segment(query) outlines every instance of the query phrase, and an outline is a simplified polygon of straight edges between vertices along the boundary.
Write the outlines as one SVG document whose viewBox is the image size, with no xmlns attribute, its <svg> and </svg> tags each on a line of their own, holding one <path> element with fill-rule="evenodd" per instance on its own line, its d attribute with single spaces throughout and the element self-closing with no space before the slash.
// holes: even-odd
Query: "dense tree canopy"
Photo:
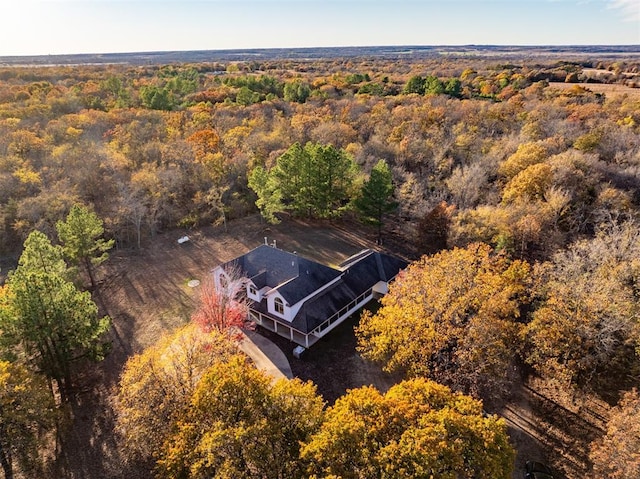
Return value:
<svg viewBox="0 0 640 479">
<path fill-rule="evenodd" d="M 159 462 L 160 475 L 164 477 L 204 478 L 211 477 L 230 478 L 235 477 L 273 479 L 304 476 L 304 464 L 299 457 L 300 446 L 321 424 L 323 412 L 323 402 L 316 392 L 314 385 L 297 380 L 281 379 L 274 383 L 263 371 L 258 370 L 241 356 L 235 356 L 224 362 L 218 362 L 209 368 L 198 383 L 190 399 L 188 412 L 176 425 L 173 433 L 168 437 L 163 446 L 164 456 Z"/>
<path fill-rule="evenodd" d="M 640 474 L 640 458 L 637 453 L 640 448 L 640 398 L 636 389 L 625 393 L 616 407 L 612 409 L 607 424 L 606 434 L 600 439 L 594 442 L 591 447 L 590 458 L 594 465 L 594 474 L 604 479 L 622 479 L 634 477 Z"/>
<path fill-rule="evenodd" d="M 378 160 L 384 159 L 392 170 L 398 189 L 413 193 L 397 197 L 407 238 L 415 238 L 415 227 L 423 216 L 443 200 L 457 208 L 452 221 L 453 244 L 462 245 L 481 240 L 509 248 L 525 257 L 549 257 L 555 249 L 590 231 L 603 217 L 635 212 L 635 160 L 638 147 L 638 104 L 635 98 L 596 93 L 584 87 L 562 88 L 548 80 L 565 81 L 567 64 L 501 65 L 489 60 L 448 57 L 440 61 L 422 59 L 350 61 L 347 73 L 331 61 L 302 62 L 272 61 L 187 65 L 24 68 L 3 68 L 0 74 L 0 248 L 15 253 L 34 227 L 53 237 L 56 223 L 64 219 L 73 204 L 91 204 L 104 223 L 107 238 L 114 238 L 119 246 L 142 246 L 146 238 L 169 228 L 198 225 L 251 213 L 255 199 L 247 185 L 248 174 L 260 164 L 269 172 L 293 144 L 331 145 L 348 153 L 363 171 L 370 171 Z M 586 169 L 575 163 L 560 171 L 553 165 L 552 193 L 567 200 L 550 204 L 548 190 L 531 207 L 510 213 L 512 199 L 524 198 L 521 177 L 505 196 L 510 204 L 496 206 L 506 184 L 522 170 L 568 152 L 589 158 Z M 474 208 L 491 207 L 504 221 L 494 226 L 502 231 L 483 240 L 466 220 L 482 214 Z M 623 202 L 597 202 L 597 198 L 607 187 L 632 197 L 631 209 Z M 620 79 L 634 76 L 633 63 L 616 64 Z M 281 200 L 289 208 L 291 199 L 258 195 L 269 207 Z M 575 170 L 583 173 L 586 182 L 566 181 Z M 585 65 L 571 63 L 570 74 L 580 71 Z M 302 215 L 309 214 L 309 204 L 297 206 Z M 584 71 L 581 77 L 603 82 Z M 327 211 L 320 207 L 314 214 L 325 216 Z M 553 230 L 549 237 L 536 231 Z"/>
<path fill-rule="evenodd" d="M 327 410 L 325 421 L 305 445 L 302 454 L 310 463 L 310 470 L 319 477 L 339 477 L 344 479 L 395 478 L 401 477 L 455 479 L 461 477 L 475 477 L 510 478 L 513 469 L 514 451 L 508 440 L 504 421 L 494 416 L 483 416 L 482 403 L 428 380 L 419 378 L 400 382 L 383 395 L 371 386 L 350 390 Z"/>
<path fill-rule="evenodd" d="M 427 374 L 464 389 L 494 391 L 504 386 L 491 380 L 502 377 L 519 343 L 529 364 L 543 377 L 588 390 L 629 388 L 637 383 L 637 251 L 617 239 L 624 223 L 639 220 L 640 103 L 636 90 L 622 86 L 640 84 L 638 61 L 600 51 L 597 60 L 536 56 L 536 60 L 457 56 L 426 57 L 415 52 L 401 57 L 255 60 L 162 65 L 29 66 L 0 68 L 0 252 L 5 280 L 9 263 L 35 229 L 54 239 L 58 224 L 67 222 L 74 205 L 88 205 L 103 222 L 104 232 L 86 237 L 113 239 L 117 248 L 144 248 L 160 232 L 222 223 L 260 211 L 268 221 L 286 218 L 281 212 L 317 218 L 343 216 L 361 191 L 358 171 L 371 172 L 382 159 L 393 177 L 399 214 L 394 218 L 394 240 L 410 254 L 456 248 L 420 262 L 434 272 L 433 280 L 425 273 L 381 311 L 363 321 L 370 354 L 413 374 Z M 89 298 L 68 282 L 74 279 L 57 247 L 43 245 L 36 255 L 25 255 L 0 294 L 0 344 L 3 356 L 43 370 L 57 363 L 47 359 L 51 324 L 34 321 L 41 316 L 69 319 L 73 335 L 60 334 L 56 339 L 74 344 L 72 359 L 101 354 L 99 332 L 105 328 Z M 507 259 L 511 256 L 537 265 L 532 303 L 526 296 L 528 265 Z M 469 245 L 480 242 L 489 245 L 491 261 L 467 258 Z M 59 234 L 69 261 L 77 261 L 72 241 Z M 411 327 L 390 326 L 396 310 L 401 321 Z M 99 261 L 106 249 L 99 248 L 87 256 Z M 151 390 L 155 377 L 139 379 Z M 416 290 L 430 300 L 420 303 Z"/>
<path fill-rule="evenodd" d="M 530 269 L 527 263 L 520 261 L 510 261 L 506 256 L 493 253 L 486 244 L 474 244 L 464 249 L 456 248 L 423 258 L 409 266 L 392 284 L 389 294 L 382 299 L 382 307 L 374 314 L 365 311 L 356 330 L 360 350 L 368 358 L 381 362 L 386 370 L 404 370 L 411 376 L 425 376 L 473 392 L 487 394 L 501 392 L 513 364 L 520 326 L 521 308 L 528 302 Z"/>
<path fill-rule="evenodd" d="M 616 377 L 636 372 L 639 366 L 637 352 L 640 341 L 640 316 L 638 290 L 638 281 L 640 270 L 640 233 L 636 225 L 627 224 L 600 232 L 594 239 L 577 242 L 567 250 L 556 254 L 550 263 L 543 266 L 538 270 L 540 303 L 533 314 L 533 319 L 526 330 L 530 344 L 527 359 L 538 371 L 563 383 L 590 388 L 612 386 L 607 383 Z"/>
<path fill-rule="evenodd" d="M 188 408 L 190 399 L 202 375 L 213 362 L 224 360 L 236 352 L 235 346 L 229 342 L 226 336 L 215 331 L 205 334 L 194 325 L 189 325 L 161 338 L 153 345 L 128 360 L 120 379 L 117 400 L 115 406 L 118 419 L 118 429 L 124 442 L 123 447 L 129 457 L 147 460 L 159 457 L 162 452 L 159 447 L 167 438 L 175 422 L 183 418 Z"/>
</svg>

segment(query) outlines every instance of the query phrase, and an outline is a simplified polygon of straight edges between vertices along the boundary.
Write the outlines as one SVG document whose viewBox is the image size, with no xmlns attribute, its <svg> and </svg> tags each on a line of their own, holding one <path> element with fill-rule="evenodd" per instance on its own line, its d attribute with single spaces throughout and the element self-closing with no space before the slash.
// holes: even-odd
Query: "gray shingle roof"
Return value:
<svg viewBox="0 0 640 479">
<path fill-rule="evenodd" d="M 340 271 L 267 245 L 261 245 L 242 256 L 223 265 L 222 268 L 237 267 L 242 275 L 251 279 L 258 288 L 266 287 L 276 288 L 289 305 L 293 305 L 339 277 L 335 283 L 307 300 L 293 320 L 291 326 L 305 334 L 310 332 L 334 314 L 342 309 L 362 294 L 381 281 L 388 282 L 407 266 L 407 262 L 395 257 L 371 250 L 364 250 L 350 258 L 341 265 Z M 261 303 L 253 305 L 254 309 L 268 313 L 265 299 Z"/>
<path fill-rule="evenodd" d="M 392 256 L 370 250 L 366 250 L 353 257 L 355 261 L 345 263 L 346 267 L 341 278 L 336 284 L 307 301 L 293 320 L 293 325 L 296 329 L 308 333 L 314 329 L 335 313 L 343 308 L 380 281 L 388 282 L 407 266 L 407 262 Z"/>
<path fill-rule="evenodd" d="M 235 267 L 239 268 L 242 275 L 251 279 L 258 288 L 262 288 L 266 286 L 270 288 L 278 288 L 278 291 L 289 305 L 293 305 L 339 276 L 342 272 L 329 267 L 267 245 L 261 245 L 238 258 L 225 264 L 222 268 Z"/>
</svg>

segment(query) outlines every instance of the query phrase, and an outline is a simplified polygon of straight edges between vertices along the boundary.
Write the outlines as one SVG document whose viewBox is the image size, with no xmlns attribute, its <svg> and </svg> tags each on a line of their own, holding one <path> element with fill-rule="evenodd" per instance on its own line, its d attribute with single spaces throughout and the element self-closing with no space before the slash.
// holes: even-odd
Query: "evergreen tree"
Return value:
<svg viewBox="0 0 640 479">
<path fill-rule="evenodd" d="M 261 215 L 268 223 L 275 224 L 279 223 L 279 219 L 275 215 L 276 212 L 281 211 L 283 207 L 281 199 L 282 195 L 273 177 L 261 165 L 252 170 L 248 177 L 248 185 L 257 195 L 256 205 L 260 211 Z"/>
<path fill-rule="evenodd" d="M 393 211 L 397 208 L 397 203 L 392 199 L 394 190 L 391 171 L 385 160 L 381 160 L 373 167 L 369 178 L 363 185 L 360 196 L 355 200 L 355 205 L 361 216 L 362 221 L 377 227 L 378 235 L 378 243 L 381 242 L 383 219 L 384 215 Z"/>
<path fill-rule="evenodd" d="M 304 103 L 311 94 L 311 90 L 308 84 L 296 79 L 295 81 L 289 82 L 284 85 L 284 100 L 292 102 Z"/>
<path fill-rule="evenodd" d="M 109 327 L 109 317 L 99 318 L 97 307 L 88 292 L 81 292 L 66 278 L 60 248 L 53 246 L 42 232 L 34 231 L 27 238 L 17 269 L 9 275 L 7 282 L 8 290 L 0 303 L 0 329 L 5 337 L 4 342 L 55 383 L 63 401 L 68 399 L 71 388 L 72 364 L 82 358 L 100 359 L 105 349 L 102 337 Z"/>
<path fill-rule="evenodd" d="M 323 145 L 309 142 L 304 147 L 298 143 L 294 144 L 278 158 L 275 166 L 267 172 L 260 167 L 254 169 L 249 179 L 249 186 L 258 196 L 257 204 L 265 218 L 272 223 L 275 218 L 273 214 L 277 211 L 288 207 L 295 214 L 312 218 L 329 218 L 340 214 L 352 198 L 357 167 L 352 158 L 343 150 L 337 149 L 331 145 Z"/>
<path fill-rule="evenodd" d="M 65 221 L 59 221 L 56 225 L 58 236 L 63 245 L 64 256 L 74 265 L 82 265 L 89 277 L 92 289 L 96 287 L 94 268 L 103 263 L 108 257 L 107 251 L 113 247 L 114 241 L 110 240 L 106 241 L 100 237 L 104 234 L 103 221 L 93 212 L 83 205 L 73 205 Z"/>
<path fill-rule="evenodd" d="M 441 80 L 439 80 L 436 76 L 430 75 L 425 78 L 425 94 L 430 95 L 436 95 L 441 94 L 445 92 L 445 87 Z"/>
<path fill-rule="evenodd" d="M 313 168 L 312 163 L 313 158 L 306 154 L 301 144 L 296 142 L 287 149 L 283 154 L 278 157 L 276 165 L 269 171 L 269 176 L 281 193 L 283 202 L 297 214 L 302 215 L 311 216 L 312 201 L 311 196 L 311 181 Z"/>
<path fill-rule="evenodd" d="M 461 96 L 462 90 L 462 84 L 458 78 L 450 78 L 446 83 L 444 88 L 444 92 L 449 95 L 458 98 Z"/>
<path fill-rule="evenodd" d="M 405 85 L 403 89 L 403 94 L 409 94 L 413 93 L 421 95 L 425 94 L 425 79 L 421 76 L 417 75 L 410 78 Z"/>
</svg>

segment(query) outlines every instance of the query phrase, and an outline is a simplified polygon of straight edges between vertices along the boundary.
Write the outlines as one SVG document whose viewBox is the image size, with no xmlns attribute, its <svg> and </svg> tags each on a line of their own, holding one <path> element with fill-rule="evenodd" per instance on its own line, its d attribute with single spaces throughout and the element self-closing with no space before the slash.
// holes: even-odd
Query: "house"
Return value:
<svg viewBox="0 0 640 479">
<path fill-rule="evenodd" d="M 310 260 L 267 244 L 263 244 L 243 255 L 213 269 L 214 283 L 219 290 L 235 278 L 240 277 L 250 303 L 249 317 L 256 323 L 307 349 L 372 299 L 381 297 L 388 292 L 389 284 L 408 263 L 400 259 L 368 248 L 349 258 L 336 269 Z"/>
</svg>

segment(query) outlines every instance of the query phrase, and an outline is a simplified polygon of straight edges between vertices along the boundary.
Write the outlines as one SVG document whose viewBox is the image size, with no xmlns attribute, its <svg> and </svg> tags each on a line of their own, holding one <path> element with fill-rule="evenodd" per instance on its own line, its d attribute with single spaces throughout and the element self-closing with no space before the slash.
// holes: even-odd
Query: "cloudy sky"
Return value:
<svg viewBox="0 0 640 479">
<path fill-rule="evenodd" d="M 520 45 L 593 45 L 640 44 L 640 0 L 326 0 L 235 0 L 166 1 L 148 0 L 0 0 L 0 16 L 3 20 L 0 32 L 0 55 L 14 55 L 232 49 L 282 47 L 403 45 L 465 45 L 469 44 Z"/>
</svg>

